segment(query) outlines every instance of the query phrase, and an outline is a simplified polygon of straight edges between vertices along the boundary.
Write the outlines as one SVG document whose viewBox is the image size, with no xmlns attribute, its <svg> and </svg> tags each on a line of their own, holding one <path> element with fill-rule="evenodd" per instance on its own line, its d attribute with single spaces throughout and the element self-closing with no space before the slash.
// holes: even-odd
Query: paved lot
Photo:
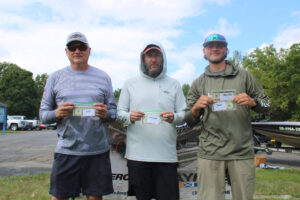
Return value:
<svg viewBox="0 0 300 200">
<path fill-rule="evenodd" d="M 0 176 L 10 176 L 26 174 L 33 174 L 37 173 L 50 171 L 51 169 L 53 157 L 53 153 L 57 140 L 56 130 L 45 130 L 41 131 L 29 131 L 21 133 L 11 134 L 0 134 Z M 274 152 L 271 156 L 260 152 L 259 154 L 267 157 L 267 164 L 275 166 L 279 166 L 300 168 L 300 154 L 292 154 L 288 153 Z"/>
<path fill-rule="evenodd" d="M 32 174 L 49 171 L 51 170 L 52 163 L 53 157 L 53 153 L 57 140 L 56 131 L 52 130 L 45 130 L 41 131 L 27 131 L 22 133 L 8 134 L 0 134 L 0 176 L 7 176 L 27 174 Z"/>
<path fill-rule="evenodd" d="M 300 169 L 300 152 L 294 153 L 275 152 L 274 152 L 270 155 L 268 155 L 265 153 L 258 152 L 257 155 L 261 155 L 266 156 L 267 165 L 277 166 L 281 167 L 290 168 L 296 168 Z"/>
</svg>

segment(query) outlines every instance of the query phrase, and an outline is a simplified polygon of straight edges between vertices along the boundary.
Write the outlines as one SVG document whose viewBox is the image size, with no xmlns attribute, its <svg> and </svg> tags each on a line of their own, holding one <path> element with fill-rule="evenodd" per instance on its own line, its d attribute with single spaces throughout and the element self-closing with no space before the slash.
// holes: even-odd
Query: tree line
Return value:
<svg viewBox="0 0 300 200">
<path fill-rule="evenodd" d="M 262 49 L 257 48 L 247 56 L 243 57 L 242 63 L 245 68 L 250 71 L 262 86 L 264 88 L 265 94 L 269 96 L 271 103 L 271 109 L 270 116 L 271 120 L 286 121 L 284 120 L 295 121 L 300 121 L 300 42 L 292 45 L 289 49 L 281 49 L 278 51 L 271 45 Z"/>
<path fill-rule="evenodd" d="M 277 50 L 272 44 L 262 49 L 257 48 L 246 56 L 242 56 L 240 52 L 234 51 L 232 57 L 228 59 L 238 66 L 250 71 L 264 89 L 265 94 L 269 96 L 271 103 L 270 119 L 274 121 L 284 121 L 288 120 L 293 121 L 300 121 L 300 43 L 295 43 L 290 48 Z M 0 102 L 6 104 L 8 107 L 8 115 L 24 115 L 31 118 L 38 118 L 39 107 L 43 92 L 48 76 L 46 73 L 38 75 L 33 79 L 33 73 L 21 68 L 15 64 L 6 62 L 0 62 Z M 185 96 L 186 97 L 190 88 L 190 84 L 183 84 L 182 89 Z M 121 91 L 120 87 L 114 91 L 115 99 L 119 98 Z"/>
<path fill-rule="evenodd" d="M 0 102 L 7 105 L 7 115 L 24 115 L 31 118 L 37 118 L 39 109 L 40 101 L 42 97 L 43 90 L 48 76 L 49 75 L 45 74 L 37 75 L 33 80 L 33 73 L 29 71 L 25 70 L 14 64 L 6 62 L 2 62 L 0 65 Z"/>
</svg>

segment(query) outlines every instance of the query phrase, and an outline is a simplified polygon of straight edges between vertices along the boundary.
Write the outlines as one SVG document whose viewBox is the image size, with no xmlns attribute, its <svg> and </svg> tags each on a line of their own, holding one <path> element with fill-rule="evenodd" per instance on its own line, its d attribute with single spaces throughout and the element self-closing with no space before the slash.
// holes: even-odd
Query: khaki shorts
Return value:
<svg viewBox="0 0 300 200">
<path fill-rule="evenodd" d="M 198 177 L 198 200 L 224 200 L 225 196 L 225 172 L 227 168 L 231 182 L 232 198 L 234 200 L 252 200 L 254 194 L 255 174 L 255 170 L 254 159 L 238 160 L 219 161 L 215 160 L 210 160 L 198 158 L 198 171 L 197 169 Z"/>
</svg>

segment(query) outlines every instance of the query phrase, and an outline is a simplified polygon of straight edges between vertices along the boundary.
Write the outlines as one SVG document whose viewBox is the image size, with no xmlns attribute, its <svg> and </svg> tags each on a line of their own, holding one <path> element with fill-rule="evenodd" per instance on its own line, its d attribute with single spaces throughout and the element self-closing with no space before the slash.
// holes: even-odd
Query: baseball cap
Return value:
<svg viewBox="0 0 300 200">
<path fill-rule="evenodd" d="M 216 42 L 224 43 L 227 47 L 227 43 L 228 44 L 224 36 L 220 34 L 216 33 L 211 33 L 213 34 L 209 34 L 205 39 L 203 45 L 203 47 L 206 47 L 209 43 Z"/>
<path fill-rule="evenodd" d="M 158 50 L 161 54 L 162 52 L 160 47 L 156 45 L 151 44 L 147 46 L 144 51 L 143 54 L 145 54 L 151 50 L 156 49 L 154 50 Z"/>
<path fill-rule="evenodd" d="M 84 43 L 89 47 L 88 41 L 83 33 L 78 32 L 74 32 L 72 33 L 69 35 L 68 35 L 66 44 L 67 46 L 70 42 L 77 41 Z"/>
</svg>

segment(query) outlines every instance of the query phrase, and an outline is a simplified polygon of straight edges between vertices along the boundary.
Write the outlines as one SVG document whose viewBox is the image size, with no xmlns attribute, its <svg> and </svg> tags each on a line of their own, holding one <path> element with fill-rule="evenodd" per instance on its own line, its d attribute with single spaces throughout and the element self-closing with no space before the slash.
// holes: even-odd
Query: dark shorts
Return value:
<svg viewBox="0 0 300 200">
<path fill-rule="evenodd" d="M 83 156 L 69 155 L 57 153 L 54 154 L 54 160 L 51 175 L 50 185 L 50 189 L 49 193 L 57 198 L 66 198 L 77 197 L 81 194 L 89 196 L 100 196 L 109 194 L 113 192 L 112 180 L 112 176 L 109 151 L 102 154 L 87 156 Z"/>
<path fill-rule="evenodd" d="M 178 176 L 177 171 L 178 163 L 165 163 L 147 162 L 143 162 L 128 160 L 127 164 L 128 168 L 129 180 L 129 187 L 128 196 L 136 196 L 138 200 L 149 200 L 154 197 L 157 200 L 179 200 L 179 193 Z"/>
</svg>

